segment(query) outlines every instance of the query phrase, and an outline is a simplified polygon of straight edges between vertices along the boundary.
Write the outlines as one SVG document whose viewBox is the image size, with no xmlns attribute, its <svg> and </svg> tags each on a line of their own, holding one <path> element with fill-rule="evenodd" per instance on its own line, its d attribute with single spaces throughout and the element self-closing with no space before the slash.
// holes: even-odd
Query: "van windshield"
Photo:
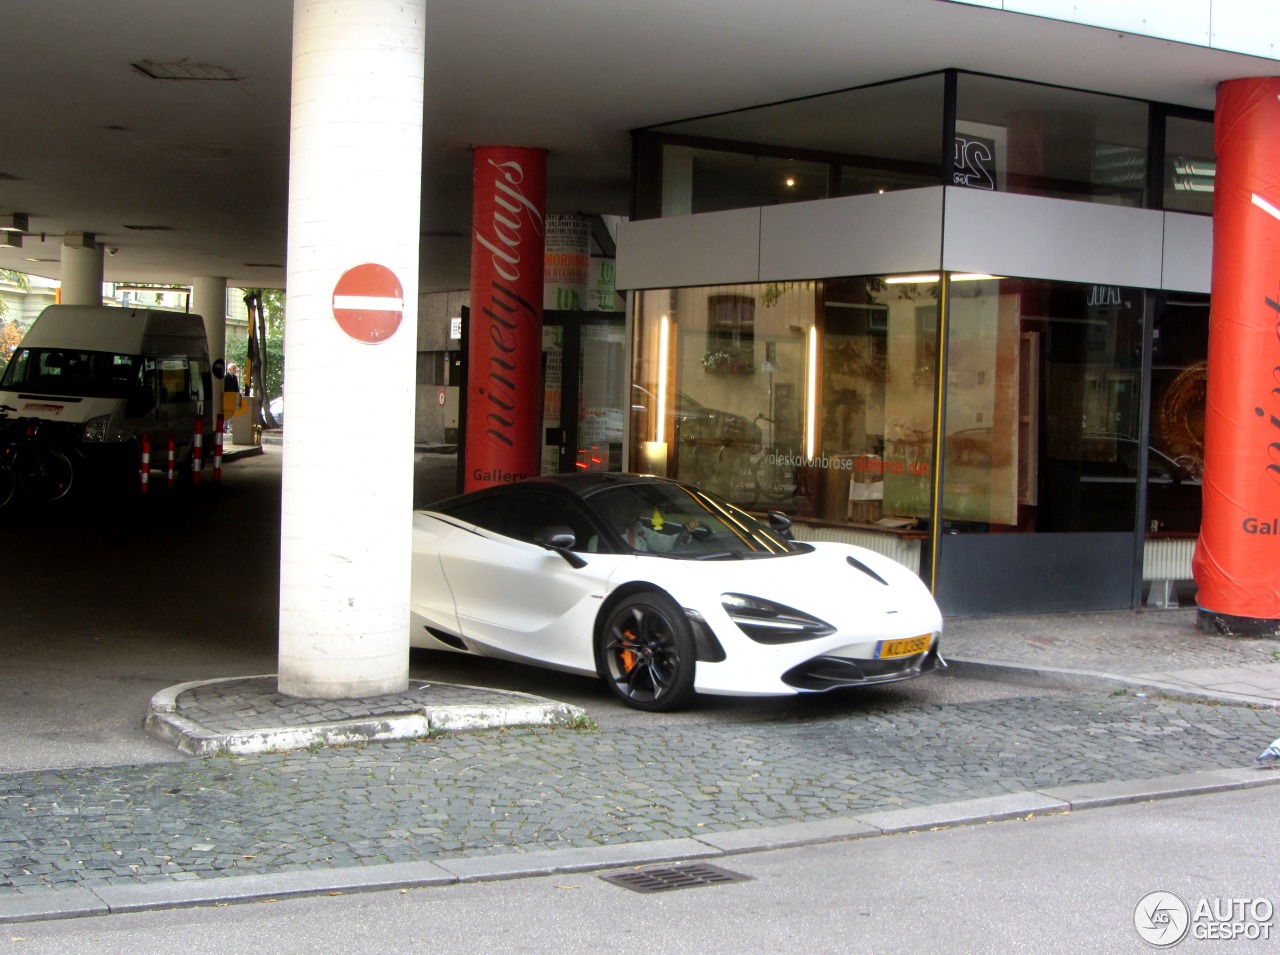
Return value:
<svg viewBox="0 0 1280 955">
<path fill-rule="evenodd" d="M 51 395 L 116 398 L 128 397 L 138 377 L 142 362 L 140 356 L 60 348 L 19 348 L 12 356 L 0 382 L 0 389 Z"/>
</svg>

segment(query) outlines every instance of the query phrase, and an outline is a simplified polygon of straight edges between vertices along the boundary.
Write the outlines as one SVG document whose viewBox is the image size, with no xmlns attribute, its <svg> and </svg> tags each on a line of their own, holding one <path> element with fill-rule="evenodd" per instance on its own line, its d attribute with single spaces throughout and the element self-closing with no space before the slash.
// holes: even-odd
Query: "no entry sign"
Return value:
<svg viewBox="0 0 1280 955">
<path fill-rule="evenodd" d="M 341 329 L 350 337 L 360 342 L 376 344 L 386 340 L 397 330 L 403 317 L 404 299 L 402 286 L 395 273 L 386 267 L 375 263 L 366 263 L 351 268 L 340 277 L 334 288 L 332 307 L 334 317 Z"/>
</svg>

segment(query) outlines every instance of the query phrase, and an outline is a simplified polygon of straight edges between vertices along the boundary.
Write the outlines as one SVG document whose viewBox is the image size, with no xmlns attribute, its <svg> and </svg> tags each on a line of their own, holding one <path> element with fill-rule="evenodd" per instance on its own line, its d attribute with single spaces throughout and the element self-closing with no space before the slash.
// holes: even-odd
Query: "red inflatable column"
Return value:
<svg viewBox="0 0 1280 955">
<path fill-rule="evenodd" d="M 1199 627 L 1210 632 L 1268 635 L 1280 634 L 1280 162 L 1280 77 L 1225 81 L 1218 90 L 1215 130 L 1217 160 L 1206 415 L 1202 526 L 1192 565 L 1198 587 Z"/>
<path fill-rule="evenodd" d="M 538 148 L 484 147 L 476 149 L 473 168 L 473 218 L 464 490 L 469 491 L 535 476 L 540 473 L 542 400 L 541 371 L 546 153 Z"/>
</svg>

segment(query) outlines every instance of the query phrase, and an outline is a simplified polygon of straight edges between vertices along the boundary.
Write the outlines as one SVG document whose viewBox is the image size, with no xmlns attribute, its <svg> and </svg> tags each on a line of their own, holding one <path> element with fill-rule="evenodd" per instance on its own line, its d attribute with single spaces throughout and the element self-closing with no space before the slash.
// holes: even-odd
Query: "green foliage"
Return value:
<svg viewBox="0 0 1280 955">
<path fill-rule="evenodd" d="M 281 289 L 252 289 L 244 292 L 256 292 L 261 298 L 267 329 L 266 341 L 259 341 L 259 353 L 264 356 L 266 394 L 263 399 L 265 403 L 283 394 L 284 382 L 284 328 L 285 294 Z M 240 367 L 242 387 L 249 383 L 246 373 L 248 344 L 245 339 L 229 339 L 225 346 L 227 364 L 234 363 Z"/>
<path fill-rule="evenodd" d="M 266 401 L 283 394 L 284 373 L 283 362 L 283 335 L 272 332 L 268 337 L 263 348 L 260 342 L 260 350 L 266 353 L 266 372 L 265 383 L 267 392 Z M 227 341 L 225 346 L 226 362 L 237 364 L 241 370 L 241 386 L 247 385 L 247 380 L 244 376 L 244 370 L 247 366 L 247 340 L 237 337 Z"/>
</svg>

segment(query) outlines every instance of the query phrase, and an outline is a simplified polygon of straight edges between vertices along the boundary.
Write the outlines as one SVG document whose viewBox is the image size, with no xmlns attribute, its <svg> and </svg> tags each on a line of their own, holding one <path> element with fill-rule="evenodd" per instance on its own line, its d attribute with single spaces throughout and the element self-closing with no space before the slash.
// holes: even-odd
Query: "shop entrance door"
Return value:
<svg viewBox="0 0 1280 955">
<path fill-rule="evenodd" d="M 621 471 L 623 436 L 627 407 L 626 397 L 627 379 L 624 312 L 545 311 L 543 325 L 544 396 L 542 474 L 551 474 L 590 470 Z"/>
</svg>

